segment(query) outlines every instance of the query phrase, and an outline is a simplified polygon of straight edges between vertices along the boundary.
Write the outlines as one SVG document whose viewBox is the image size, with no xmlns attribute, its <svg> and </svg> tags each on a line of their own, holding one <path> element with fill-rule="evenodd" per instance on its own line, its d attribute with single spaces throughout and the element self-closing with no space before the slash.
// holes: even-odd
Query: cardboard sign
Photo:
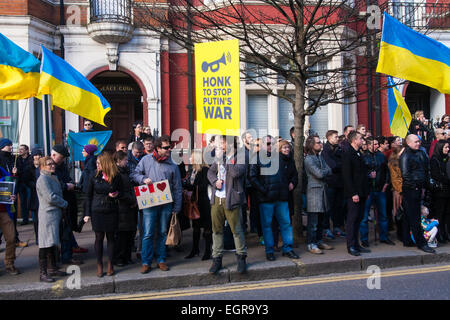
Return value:
<svg viewBox="0 0 450 320">
<path fill-rule="evenodd" d="M 10 198 L 11 195 L 14 194 L 15 182 L 7 181 L 3 181 L 1 182 L 0 183 L 0 203 L 7 204 L 12 204 L 14 203 Z"/>
<path fill-rule="evenodd" d="M 142 185 L 134 188 L 137 200 L 138 206 L 140 210 L 173 202 L 170 188 L 168 180 L 163 180 L 149 185 Z"/>
</svg>

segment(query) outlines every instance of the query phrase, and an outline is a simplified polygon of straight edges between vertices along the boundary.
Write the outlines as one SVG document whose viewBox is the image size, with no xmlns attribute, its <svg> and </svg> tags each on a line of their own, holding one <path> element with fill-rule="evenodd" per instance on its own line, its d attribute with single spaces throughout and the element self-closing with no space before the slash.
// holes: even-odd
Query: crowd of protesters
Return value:
<svg viewBox="0 0 450 320">
<path fill-rule="evenodd" d="M 290 141 L 268 135 L 255 140 L 249 131 L 239 137 L 213 136 L 206 149 L 192 151 L 187 172 L 185 163 L 175 164 L 171 154 L 173 144 L 169 136 L 152 137 L 150 128 L 135 124 L 128 140 L 115 141 L 115 149 L 97 154 L 97 145 L 85 145 L 83 151 L 84 160 L 80 182 L 76 185 L 71 177 L 66 162 L 69 152 L 63 145 L 54 145 L 50 156 L 44 156 L 40 150 L 21 145 L 16 158 L 12 153 L 12 142 L 5 138 L 0 139 L 0 168 L 2 181 L 15 181 L 17 186 L 10 200 L 16 202 L 19 195 L 22 224 L 27 224 L 31 213 L 39 251 L 40 281 L 53 283 L 54 277 L 65 275 L 58 268 L 58 260 L 63 264 L 83 264 L 72 253 L 84 253 L 88 250 L 78 246 L 73 232 L 81 232 L 84 223 L 90 222 L 95 233 L 94 247 L 97 258 L 97 277 L 104 277 L 103 252 L 105 236 L 107 257 L 106 276 L 115 275 L 114 267 L 135 263 L 133 252 L 141 263 L 141 273 L 150 273 L 153 260 L 161 271 L 169 271 L 165 244 L 172 214 L 179 216 L 182 230 L 193 227 L 191 251 L 185 258 L 190 259 L 200 255 L 200 238 L 204 239 L 202 260 L 213 259 L 209 272 L 216 275 L 222 267 L 222 259 L 225 249 L 233 248 L 236 254 L 238 272 L 245 273 L 247 269 L 246 233 L 256 233 L 269 261 L 276 261 L 276 252 L 293 259 L 300 258 L 294 248 L 292 221 L 294 217 L 294 190 L 299 185 L 298 174 L 294 159 L 294 131 L 292 127 Z M 379 241 L 388 246 L 395 246 L 389 232 L 396 230 L 397 239 L 405 246 L 415 246 L 428 253 L 433 253 L 438 243 L 450 242 L 450 194 L 449 129 L 450 116 L 445 115 L 434 129 L 425 118 L 423 112 L 416 112 L 405 140 L 395 136 L 375 137 L 362 125 L 345 127 L 341 136 L 337 130 L 329 130 L 323 138 L 311 133 L 305 140 L 301 187 L 303 207 L 302 211 L 306 218 L 306 250 L 315 255 L 334 248 L 329 242 L 338 237 L 346 239 L 348 253 L 355 256 L 370 252 L 369 223 L 375 220 L 378 227 Z M 6 272 L 16 275 L 21 272 L 14 266 L 15 248 L 29 245 L 20 241 L 17 229 L 17 212 L 14 205 L 0 203 L 0 227 L 6 242 L 5 261 Z M 169 180 L 173 202 L 139 211 L 134 190 L 134 186 L 149 185 L 162 180 Z M 196 203 L 200 215 L 190 221 L 184 213 L 188 201 Z M 79 220 L 77 191 L 83 195 L 83 217 Z M 82 131 L 92 131 L 92 122 L 86 120 Z"/>
</svg>

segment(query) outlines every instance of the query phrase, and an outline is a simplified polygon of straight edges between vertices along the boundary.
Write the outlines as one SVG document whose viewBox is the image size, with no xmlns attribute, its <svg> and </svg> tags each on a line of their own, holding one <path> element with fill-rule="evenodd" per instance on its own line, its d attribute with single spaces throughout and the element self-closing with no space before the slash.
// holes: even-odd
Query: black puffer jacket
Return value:
<svg viewBox="0 0 450 320">
<path fill-rule="evenodd" d="M 119 203 L 119 231 L 135 231 L 137 224 L 137 214 L 138 210 L 136 198 L 134 190 L 134 186 L 129 177 L 129 172 L 128 168 L 118 167 L 120 173 L 120 177 L 122 181 L 123 191 L 118 197 Z"/>
<path fill-rule="evenodd" d="M 429 186 L 429 163 L 428 159 L 426 155 L 423 151 L 419 150 L 414 150 L 407 146 L 400 158 L 400 167 L 402 175 L 403 180 L 402 187 L 403 190 L 408 189 L 418 189 L 425 188 Z"/>
<path fill-rule="evenodd" d="M 294 162 L 290 158 L 280 154 L 273 154 L 272 160 L 265 164 L 261 163 L 260 155 L 258 153 L 257 163 L 250 165 L 250 170 L 249 179 L 252 186 L 256 189 L 259 203 L 283 201 L 288 201 L 289 197 L 289 183 L 293 183 L 295 188 L 298 182 L 298 177 Z M 265 170 L 275 171 L 268 174 L 264 172 Z"/>
</svg>

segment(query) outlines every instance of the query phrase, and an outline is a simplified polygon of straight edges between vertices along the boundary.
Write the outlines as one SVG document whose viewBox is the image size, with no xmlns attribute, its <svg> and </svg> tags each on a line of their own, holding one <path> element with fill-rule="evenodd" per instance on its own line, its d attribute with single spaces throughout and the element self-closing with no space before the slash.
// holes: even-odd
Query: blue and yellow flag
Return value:
<svg viewBox="0 0 450 320">
<path fill-rule="evenodd" d="M 395 85 L 391 77 L 388 77 L 388 84 L 390 87 L 388 91 L 388 110 L 389 116 L 390 130 L 393 135 L 398 136 L 402 138 L 406 137 L 408 133 L 408 129 L 412 120 L 411 114 L 401 94 Z"/>
<path fill-rule="evenodd" d="M 87 131 L 85 132 L 79 132 L 77 133 L 73 132 L 69 132 L 68 137 L 68 144 L 70 151 L 70 161 L 81 161 L 85 160 L 82 154 L 83 148 L 87 145 L 92 144 L 97 146 L 97 151 L 93 154 L 99 155 L 102 151 L 108 142 L 112 134 L 112 131 Z"/>
<path fill-rule="evenodd" d="M 446 94 L 450 94 L 450 49 L 443 44 L 411 29 L 401 23 L 386 13 L 384 13 L 384 17 L 382 37 L 379 59 L 377 67 L 377 72 L 412 81 L 426 85 Z"/>
<path fill-rule="evenodd" d="M 105 126 L 104 121 L 104 117 L 111 108 L 108 102 L 91 82 L 64 60 L 51 52 L 42 46 L 42 56 L 41 75 L 39 87 L 39 95 L 48 94 L 52 95 L 52 104 L 61 108 Z"/>
<path fill-rule="evenodd" d="M 40 61 L 30 53 L 21 48 L 2 34 L 0 32 L 0 99 L 7 100 L 13 100 L 26 99 L 37 95 L 39 84 Z"/>
</svg>

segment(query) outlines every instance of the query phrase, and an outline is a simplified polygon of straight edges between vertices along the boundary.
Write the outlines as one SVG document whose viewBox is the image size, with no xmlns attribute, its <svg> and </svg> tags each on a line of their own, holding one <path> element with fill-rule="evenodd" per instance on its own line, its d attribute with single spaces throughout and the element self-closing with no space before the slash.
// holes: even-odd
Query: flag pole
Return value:
<svg viewBox="0 0 450 320">
<path fill-rule="evenodd" d="M 21 133 L 24 120 L 24 116 L 25 116 L 28 105 L 28 103 L 29 99 L 26 99 L 26 102 L 24 110 L 21 121 L 20 126 L 18 128 L 16 137 L 16 141 L 19 143 L 19 141 Z M 14 168 L 16 168 L 17 163 L 18 153 L 16 153 L 15 157 Z"/>
</svg>

